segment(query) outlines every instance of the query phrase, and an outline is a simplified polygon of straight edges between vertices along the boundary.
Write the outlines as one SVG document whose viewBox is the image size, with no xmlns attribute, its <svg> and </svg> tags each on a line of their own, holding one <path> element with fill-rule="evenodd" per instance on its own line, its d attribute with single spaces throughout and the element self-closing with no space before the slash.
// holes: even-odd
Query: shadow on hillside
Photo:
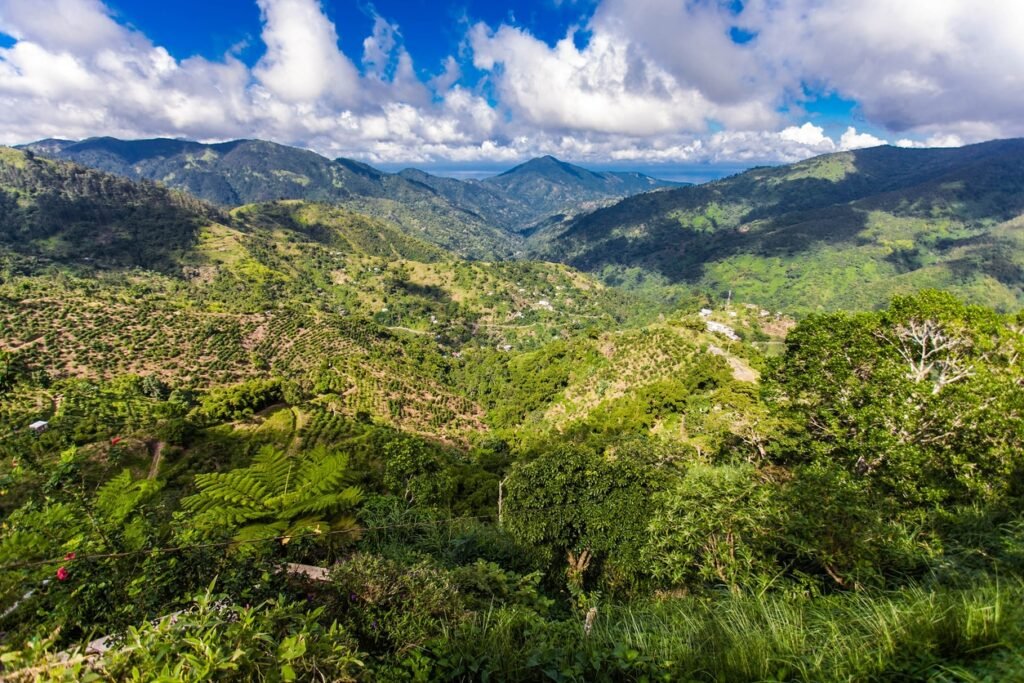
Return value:
<svg viewBox="0 0 1024 683">
<path fill-rule="evenodd" d="M 189 198 L 176 196 L 150 184 L 101 184 L 86 188 L 84 194 L 70 195 L 58 189 L 48 189 L 36 194 L 34 206 L 19 207 L 6 192 L 0 190 L 0 239 L 14 251 L 25 255 L 40 256 L 64 263 L 88 263 L 100 267 L 136 267 L 167 272 L 177 271 L 178 256 L 196 246 L 199 228 L 210 220 L 201 204 Z"/>
<path fill-rule="evenodd" d="M 595 270 L 607 265 L 647 267 L 675 282 L 697 282 L 703 277 L 705 264 L 742 254 L 749 254 L 762 257 L 789 257 L 808 251 L 822 244 L 857 243 L 859 234 L 867 227 L 868 214 L 847 204 L 797 211 L 770 219 L 760 218 L 744 224 L 742 229 L 729 229 L 713 232 L 700 232 L 682 229 L 676 220 L 649 225 L 646 234 L 640 239 L 617 236 L 602 242 L 599 248 L 588 250 L 569 261 L 571 265 L 587 270 Z"/>
<path fill-rule="evenodd" d="M 710 184 L 641 195 L 589 215 L 572 224 L 558 239 L 567 245 L 568 263 L 587 270 L 598 270 L 605 266 L 646 267 L 675 282 L 696 282 L 703 277 L 705 264 L 745 253 L 765 258 L 793 256 L 827 245 L 856 243 L 873 209 L 901 216 L 939 220 L 952 218 L 980 226 L 1024 213 L 1024 140 L 985 143 L 968 148 L 912 150 L 882 147 L 851 152 L 853 171 L 837 179 L 798 176 L 813 164 L 773 168 L 759 168 Z M 717 225 L 707 207 L 712 205 L 748 208 L 736 224 Z M 712 229 L 694 230 L 692 221 L 703 214 Z M 1016 278 L 1015 271 L 1004 262 L 1002 276 Z"/>
</svg>

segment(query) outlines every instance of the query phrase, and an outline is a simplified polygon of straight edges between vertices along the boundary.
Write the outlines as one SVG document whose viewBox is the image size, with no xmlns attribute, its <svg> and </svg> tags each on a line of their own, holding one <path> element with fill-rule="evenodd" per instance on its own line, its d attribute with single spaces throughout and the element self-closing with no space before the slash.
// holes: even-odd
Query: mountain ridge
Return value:
<svg viewBox="0 0 1024 683">
<path fill-rule="evenodd" d="M 1024 239 L 1017 220 L 1024 214 L 1024 139 L 1011 139 L 949 149 L 905 149 L 888 146 L 824 155 L 786 166 L 760 167 L 712 183 L 634 196 L 572 220 L 547 227 L 533 238 L 531 256 L 566 262 L 584 270 L 605 272 L 612 281 L 634 271 L 661 281 L 679 283 L 723 296 L 732 291 L 745 300 L 788 310 L 877 307 L 894 295 L 926 287 L 949 289 L 972 300 L 1008 308 L 1024 300 Z"/>
<path fill-rule="evenodd" d="M 267 141 L 248 139 L 209 144 L 175 139 L 122 140 L 110 137 L 99 137 L 78 141 L 49 139 L 23 145 L 18 148 L 77 163 L 133 179 L 155 180 L 221 206 L 235 206 L 278 199 L 292 199 L 349 204 L 352 208 L 396 223 L 408 232 L 472 258 L 508 257 L 523 247 L 517 234 L 557 212 L 577 213 L 597 201 L 612 201 L 636 192 L 679 185 L 637 174 L 596 173 L 555 160 L 560 178 L 545 177 L 531 161 L 509 170 L 499 180 L 465 181 L 440 177 L 413 168 L 397 173 L 387 173 L 361 161 L 340 157 L 332 160 L 311 151 Z M 578 178 L 575 186 L 565 178 Z"/>
</svg>

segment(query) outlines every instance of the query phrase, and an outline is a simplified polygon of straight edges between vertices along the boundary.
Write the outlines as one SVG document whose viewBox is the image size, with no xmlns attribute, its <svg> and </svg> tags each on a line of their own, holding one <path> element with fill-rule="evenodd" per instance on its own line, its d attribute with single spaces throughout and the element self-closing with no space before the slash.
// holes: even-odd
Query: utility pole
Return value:
<svg viewBox="0 0 1024 683">
<path fill-rule="evenodd" d="M 504 487 L 505 482 L 507 477 L 499 481 L 498 490 L 498 524 L 499 528 L 503 528 L 503 509 Z"/>
</svg>

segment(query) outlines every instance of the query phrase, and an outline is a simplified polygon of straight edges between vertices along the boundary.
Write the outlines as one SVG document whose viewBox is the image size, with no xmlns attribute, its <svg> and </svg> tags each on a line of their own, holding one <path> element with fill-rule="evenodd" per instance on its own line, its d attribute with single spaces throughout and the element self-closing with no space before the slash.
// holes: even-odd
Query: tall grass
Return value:
<svg viewBox="0 0 1024 683">
<path fill-rule="evenodd" d="M 1024 583 L 989 581 L 970 589 L 928 590 L 920 587 L 875 594 L 846 594 L 826 597 L 756 596 L 684 597 L 602 609 L 588 637 L 578 621 L 548 622 L 515 609 L 494 610 L 456 629 L 428 655 L 435 663 L 434 675 L 451 679 L 534 680 L 810 681 L 953 681 L 1024 680 Z"/>
</svg>

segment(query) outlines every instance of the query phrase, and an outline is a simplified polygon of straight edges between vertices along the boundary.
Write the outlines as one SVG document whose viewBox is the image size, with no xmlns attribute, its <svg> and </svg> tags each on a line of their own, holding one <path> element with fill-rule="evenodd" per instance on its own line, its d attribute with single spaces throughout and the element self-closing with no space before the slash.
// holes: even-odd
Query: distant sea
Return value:
<svg viewBox="0 0 1024 683">
<path fill-rule="evenodd" d="M 596 171 L 613 171 L 638 172 L 658 179 L 698 184 L 737 174 L 757 164 L 687 164 L 683 165 L 665 164 L 654 165 L 644 164 L 580 162 L 569 160 L 563 160 Z M 518 164 L 510 163 L 505 165 L 467 166 L 439 165 L 411 165 L 414 167 L 435 175 L 463 180 L 472 179 L 480 179 L 493 176 L 508 170 Z M 378 168 L 392 173 L 410 167 L 410 164 L 375 164 Z"/>
</svg>

